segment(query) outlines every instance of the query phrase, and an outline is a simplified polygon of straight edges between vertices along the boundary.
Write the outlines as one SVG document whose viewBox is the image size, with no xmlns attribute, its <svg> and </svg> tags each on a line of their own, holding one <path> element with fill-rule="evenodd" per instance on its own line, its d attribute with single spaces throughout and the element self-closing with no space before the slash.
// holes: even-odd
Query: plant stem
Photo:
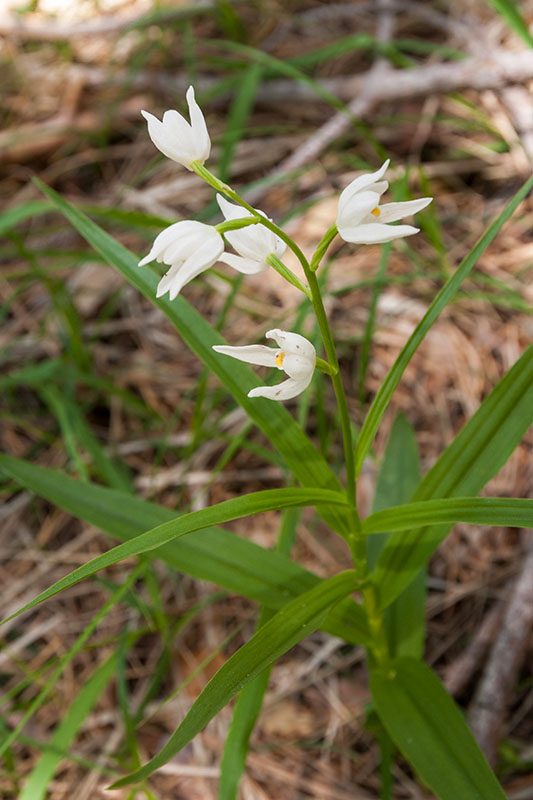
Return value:
<svg viewBox="0 0 533 800">
<path fill-rule="evenodd" d="M 311 291 L 311 299 L 319 326 L 328 361 L 336 374 L 331 375 L 340 416 L 346 469 L 346 490 L 349 501 L 356 510 L 356 485 L 351 426 L 345 392 L 339 370 L 339 366 L 332 335 L 315 272 L 299 247 L 283 230 L 269 219 L 261 215 L 259 222 L 273 232 L 284 241 L 300 261 Z M 194 162 L 191 166 L 196 173 L 214 188 L 236 202 L 251 213 L 257 216 L 257 211 L 243 199 L 229 186 L 221 181 L 201 164 Z M 332 226 L 328 231 L 321 244 L 327 239 L 328 245 L 334 235 Z M 359 517 L 355 509 L 355 527 L 359 528 Z M 318 266 L 320 258 L 314 258 L 315 270 Z"/>
</svg>

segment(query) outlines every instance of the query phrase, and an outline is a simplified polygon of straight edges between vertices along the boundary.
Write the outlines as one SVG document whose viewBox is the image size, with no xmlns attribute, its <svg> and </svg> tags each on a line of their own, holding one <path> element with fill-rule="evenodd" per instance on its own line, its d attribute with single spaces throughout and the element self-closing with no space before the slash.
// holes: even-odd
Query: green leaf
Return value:
<svg viewBox="0 0 533 800">
<path fill-rule="evenodd" d="M 116 669 L 117 656 L 115 653 L 95 670 L 89 679 L 85 682 L 51 737 L 49 748 L 41 757 L 26 781 L 18 800 L 44 800 L 47 793 L 47 787 L 63 757 L 68 757 L 68 750 L 74 738 L 112 677 Z"/>
<path fill-rule="evenodd" d="M 505 463 L 533 422 L 533 346 L 530 346 L 516 363 L 485 399 L 478 410 L 463 428 L 424 478 L 412 499 L 416 501 L 458 496 L 475 496 Z M 389 605 L 426 562 L 447 534 L 450 526 L 446 525 L 433 525 L 423 530 L 412 530 L 403 534 L 401 549 L 393 539 L 387 543 L 379 558 L 373 577 L 378 587 L 381 607 Z"/>
<path fill-rule="evenodd" d="M 80 233 L 102 256 L 109 263 L 118 269 L 127 279 L 134 286 L 165 313 L 190 348 L 219 379 L 283 457 L 296 479 L 305 486 L 340 491 L 342 487 L 323 457 L 288 412 L 282 405 L 263 398 L 247 398 L 248 389 L 259 385 L 258 379 L 245 364 L 221 357 L 211 349 L 213 345 L 226 344 L 222 338 L 180 294 L 173 302 L 166 297 L 156 298 L 156 289 L 159 278 L 150 267 L 138 268 L 136 257 L 83 214 L 50 188 L 37 181 L 42 190 Z M 351 514 L 320 507 L 319 512 L 332 527 L 339 532 L 348 533 L 351 526 Z"/>
<path fill-rule="evenodd" d="M 234 707 L 231 721 L 225 741 L 221 760 L 218 796 L 219 800 L 236 800 L 240 780 L 244 771 L 250 737 L 261 710 L 270 675 L 271 667 L 268 667 L 258 675 L 240 692 Z M 289 557 L 301 511 L 294 508 L 284 511 L 275 550 Z M 261 627 L 275 614 L 271 608 L 261 607 L 257 627 Z"/>
<path fill-rule="evenodd" d="M 294 488 L 259 491 L 228 500 L 201 510 L 186 514 L 157 526 L 110 550 L 92 559 L 52 585 L 4 621 L 11 619 L 100 570 L 127 558 L 139 555 L 158 548 L 178 538 L 212 525 L 228 522 L 247 516 L 271 510 L 299 506 L 312 505 L 316 502 L 324 502 L 334 504 L 346 504 L 346 499 L 343 495 L 327 490 Z"/>
<path fill-rule="evenodd" d="M 154 555 L 162 559 L 173 568 L 198 579 L 208 581 L 274 609 L 279 609 L 289 600 L 319 584 L 321 579 L 278 553 L 261 547 L 224 529 L 210 527 L 194 537 L 186 537 L 159 548 Z M 137 535 L 162 523 L 175 519 L 176 513 L 161 506 L 118 491 L 75 480 L 62 473 L 27 463 L 23 460 L 0 454 L 0 468 L 20 483 L 53 503 L 122 541 L 128 541 Z M 339 604 L 324 620 L 324 630 L 354 644 L 368 642 L 369 634 L 366 616 L 361 606 L 348 598 Z"/>
<path fill-rule="evenodd" d="M 355 591 L 358 585 L 358 579 L 354 571 L 347 571 L 330 578 L 287 604 L 255 633 L 253 637 L 228 660 L 208 683 L 181 724 L 161 751 L 143 767 L 115 783 L 111 788 L 116 788 L 143 780 L 176 755 L 236 694 L 270 664 L 318 627 L 320 618 L 330 606 Z"/>
<path fill-rule="evenodd" d="M 220 766 L 220 776 L 218 792 L 218 800 L 236 800 L 239 783 L 243 773 L 249 746 L 249 739 L 254 728 L 262 706 L 269 680 L 271 668 L 267 667 L 242 689 L 235 704 L 230 725 L 227 734 Z M 273 616 L 273 611 L 269 609 L 262 609 L 258 623 L 259 629 Z"/>
<path fill-rule="evenodd" d="M 529 528 L 533 527 L 533 499 L 486 497 L 450 498 L 430 500 L 410 503 L 402 506 L 398 506 L 372 514 L 362 522 L 362 531 L 366 534 L 373 534 L 385 531 L 401 531 L 424 525 L 433 524 L 464 522 L 478 525 L 495 526 L 522 527 Z M 396 537 L 389 547 L 403 548 L 401 541 Z"/>
<path fill-rule="evenodd" d="M 505 795 L 466 724 L 461 713 L 432 670 L 422 662 L 414 659 L 404 658 L 394 663 L 386 670 L 373 672 L 370 679 L 371 692 L 380 717 L 390 736 L 424 781 L 440 800 L 505 800 Z"/>
<path fill-rule="evenodd" d="M 45 201 L 30 201 L 3 212 L 0 215 L 0 235 L 3 235 L 25 219 L 51 211 L 53 208 L 49 202 Z"/>
<path fill-rule="evenodd" d="M 387 408 L 393 394 L 410 360 L 427 333 L 442 311 L 451 300 L 480 257 L 533 186 L 533 175 L 515 195 L 502 212 L 491 224 L 481 238 L 439 292 L 407 341 L 377 392 L 363 424 L 357 443 L 355 454 L 357 475 L 369 451 L 380 422 Z"/>
<path fill-rule="evenodd" d="M 508 25 L 511 30 L 518 34 L 529 47 L 533 47 L 533 38 L 525 21 L 521 14 L 516 0 L 487 0 L 488 4 L 492 6 Z"/>
<path fill-rule="evenodd" d="M 420 481 L 420 460 L 413 428 L 403 414 L 398 414 L 390 434 L 383 462 L 378 477 L 373 505 L 373 512 L 379 512 L 394 505 L 408 502 Z M 426 570 L 422 568 L 402 593 L 385 611 L 385 626 L 390 654 L 395 657 L 402 656 L 422 657 L 425 640 L 426 592 Z M 379 556 L 390 534 L 384 533 L 367 537 L 368 568 L 373 569 Z"/>
</svg>

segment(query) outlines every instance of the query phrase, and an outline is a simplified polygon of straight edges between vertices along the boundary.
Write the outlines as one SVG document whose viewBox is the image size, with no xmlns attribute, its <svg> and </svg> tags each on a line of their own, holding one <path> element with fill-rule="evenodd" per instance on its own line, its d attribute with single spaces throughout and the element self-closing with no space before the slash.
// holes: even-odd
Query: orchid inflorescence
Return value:
<svg viewBox="0 0 533 800">
<path fill-rule="evenodd" d="M 175 110 L 166 110 L 161 121 L 147 111 L 141 111 L 147 121 L 149 135 L 156 147 L 166 156 L 199 175 L 218 191 L 217 201 L 225 221 L 214 226 L 191 220 L 183 220 L 169 226 L 157 236 L 149 253 L 139 263 L 139 267 L 156 260 L 170 267 L 157 286 L 158 298 L 168 292 L 170 300 L 174 300 L 185 285 L 219 261 L 244 274 L 254 274 L 273 268 L 308 296 L 313 302 L 330 362 L 317 359 L 314 346 L 301 335 L 277 329 L 269 331 L 266 336 L 275 340 L 279 348 L 254 345 L 240 347 L 214 346 L 215 351 L 249 363 L 281 369 L 290 377 L 277 386 L 256 387 L 249 392 L 248 397 L 264 397 L 276 400 L 289 400 L 304 391 L 310 383 L 315 367 L 335 377 L 338 367 L 314 273 L 329 244 L 337 233 L 346 242 L 358 244 L 384 243 L 415 234 L 419 229 L 409 225 L 389 225 L 424 208 L 432 201 L 430 197 L 404 202 L 397 202 L 380 205 L 381 197 L 388 187 L 388 182 L 383 179 L 389 164 L 389 159 L 374 173 L 358 176 L 343 190 L 339 199 L 336 224 L 325 234 L 310 264 L 293 241 L 260 210 L 253 208 L 203 166 L 211 151 L 211 142 L 203 114 L 195 99 L 194 89 L 191 85 L 186 94 L 189 109 L 190 123 Z M 288 246 L 293 250 L 302 264 L 309 286 L 305 286 L 280 259 Z M 225 242 L 229 243 L 236 253 L 225 253 Z"/>
</svg>

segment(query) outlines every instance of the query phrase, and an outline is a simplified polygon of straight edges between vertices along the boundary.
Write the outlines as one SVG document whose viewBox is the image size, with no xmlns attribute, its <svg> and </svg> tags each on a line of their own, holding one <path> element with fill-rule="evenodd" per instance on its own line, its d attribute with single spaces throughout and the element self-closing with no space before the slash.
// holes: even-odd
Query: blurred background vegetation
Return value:
<svg viewBox="0 0 533 800">
<path fill-rule="evenodd" d="M 134 252 L 144 255 L 158 231 L 179 219 L 220 220 L 212 192 L 198 178 L 157 153 L 139 111 L 183 110 L 186 87 L 193 83 L 214 144 L 210 167 L 289 231 L 307 253 L 335 218 L 338 193 L 361 170 L 375 169 L 390 156 L 393 197 L 400 199 L 429 194 L 436 201 L 417 218 L 422 234 L 382 249 L 337 243 L 322 275 L 355 428 L 400 348 L 440 286 L 531 171 L 533 144 L 531 2 L 390 0 L 351 2 L 205 0 L 159 3 L 146 0 L 9 0 L 0 5 L 1 120 L 0 225 L 0 435 L 4 452 L 182 510 L 195 509 L 249 491 L 285 484 L 285 465 L 176 335 L 167 320 L 92 251 L 42 195 L 31 179 L 36 175 L 86 212 Z M 108 604 L 92 637 L 67 664 L 3 763 L 0 798 L 109 798 L 104 789 L 115 767 L 130 768 L 159 748 L 210 675 L 254 629 L 254 605 L 153 562 L 118 603 L 116 593 L 132 567 L 127 563 L 73 588 L 5 631 L 0 656 L 1 728 L 14 727 L 99 609 Z M 425 471 L 533 337 L 533 212 L 528 199 L 480 261 L 460 294 L 432 330 L 405 374 L 360 480 L 360 507 L 370 510 L 380 456 L 397 413 L 402 410 L 415 430 Z M 361 653 L 317 632 L 286 656 L 274 672 L 242 787 L 243 799 L 379 797 L 379 767 Z M 517 531 L 457 526 L 431 564 L 427 655 L 466 707 L 474 695 L 505 598 L 521 566 L 525 544 Z M 72 568 L 109 547 L 109 538 L 2 478 L 1 581 L 5 615 Z M 186 287 L 184 295 L 233 345 L 262 340 L 265 331 L 278 325 L 316 338 L 306 304 L 275 274 L 242 278 L 221 265 Z M 229 718 L 228 708 L 138 796 L 214 799 L 219 759 Z M 510 692 L 496 765 L 512 798 L 533 797 L 532 678 L 525 666 Z M 323 576 L 349 564 L 348 553 L 317 519 L 293 511 L 284 516 L 299 561 Z M 340 465 L 343 453 L 332 423 L 335 402 L 325 376 L 317 374 L 309 391 L 290 406 L 331 461 Z M 493 495 L 529 496 L 533 477 L 530 435 L 487 489 Z M 273 513 L 232 525 L 232 530 L 265 546 L 273 545 L 280 519 Z M 395 767 L 395 798 L 427 796 L 402 763 Z M 67 723 L 45 768 L 39 758 L 63 717 Z M 454 670 L 473 643 L 480 647 L 459 681 Z M 475 637 L 485 623 L 489 636 Z"/>
</svg>

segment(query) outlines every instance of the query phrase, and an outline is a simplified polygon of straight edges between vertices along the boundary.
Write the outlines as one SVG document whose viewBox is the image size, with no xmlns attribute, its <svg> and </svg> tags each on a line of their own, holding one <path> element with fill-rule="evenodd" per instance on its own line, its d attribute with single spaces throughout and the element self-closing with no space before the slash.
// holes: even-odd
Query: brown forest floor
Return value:
<svg viewBox="0 0 533 800">
<path fill-rule="evenodd" d="M 202 93 L 217 164 L 231 96 L 207 93 L 215 79 L 231 72 L 231 52 L 216 44 L 237 26 L 236 37 L 282 61 L 315 51 L 347 35 L 365 32 L 387 40 L 413 40 L 441 47 L 411 55 L 414 69 L 452 62 L 445 47 L 488 62 L 495 52 L 520 53 L 526 47 L 483 0 L 437 3 L 391 2 L 392 17 L 373 3 L 260 2 L 232 4 L 237 16 L 216 17 L 212 8 L 179 18 L 180 3 L 160 5 L 161 20 L 126 31 L 126 22 L 155 10 L 148 1 L 55 4 L 52 0 L 19 17 L 18 31 L 8 10 L 0 18 L 0 66 L 3 75 L 0 193 L 7 209 L 42 197 L 30 179 L 35 174 L 75 203 L 144 212 L 172 220 L 194 216 L 211 200 L 210 190 L 171 161 L 157 158 L 139 113 L 142 107 L 157 113 L 180 103 L 191 75 Z M 533 130 L 532 71 L 512 89 L 444 86 L 370 105 L 362 114 L 372 137 L 349 125 L 307 162 L 304 148 L 336 112 L 305 86 L 278 74 L 264 80 L 231 164 L 231 182 L 240 187 L 271 175 L 280 166 L 300 166 L 293 179 L 254 189 L 254 202 L 278 220 L 299 205 L 286 227 L 307 253 L 335 217 L 336 195 L 365 163 L 378 166 L 373 136 L 393 159 L 398 180 L 412 164 L 409 183 L 415 197 L 423 194 L 416 167 L 421 163 L 435 199 L 443 248 L 439 255 L 426 231 L 391 254 L 388 281 L 379 299 L 367 378 L 365 409 L 406 339 L 443 282 L 531 171 Z M 208 377 L 206 401 L 213 413 L 193 452 L 194 391 L 203 369 L 160 313 L 91 253 L 64 221 L 54 215 L 21 225 L 2 249 L 0 359 L 2 374 L 61 356 L 72 344 L 73 331 L 80 331 L 91 373 L 133 393 L 155 412 L 149 420 L 98 386 L 78 385 L 74 392 L 96 437 L 129 465 L 138 494 L 170 506 L 198 508 L 248 491 L 283 485 L 283 470 L 275 463 L 266 464 L 257 448 L 240 450 L 211 482 L 211 469 L 246 419 L 240 411 L 228 415 L 215 377 Z M 405 373 L 375 443 L 375 455 L 382 456 L 396 413 L 403 410 L 416 432 L 425 471 L 533 337 L 533 207 L 528 199 L 479 261 L 474 277 L 439 319 Z M 369 698 L 361 654 L 318 632 L 288 654 L 273 672 L 242 787 L 242 800 L 378 798 L 378 749 L 362 725 Z M 520 575 L 529 547 L 522 531 L 457 525 L 430 564 L 427 661 L 436 668 L 465 709 L 474 702 L 506 604 Z M 108 537 L 8 482 L 0 512 L 2 617 L 76 566 L 109 547 Z M 205 682 L 254 625 L 254 605 L 231 595 L 207 606 L 174 642 L 168 677 L 139 736 L 142 760 L 159 748 Z M 53 657 L 65 653 L 109 595 L 104 585 L 85 581 L 16 623 L 9 653 L 0 653 L 0 673 L 6 693 Z M 356 384 L 358 345 L 364 332 L 372 289 L 363 285 L 377 272 L 378 249 L 341 247 L 330 265 L 328 311 L 335 329 L 352 418 L 363 419 Z M 2 450 L 42 465 L 73 469 L 57 422 L 39 387 L 29 382 L 0 398 Z M 505 697 L 499 766 L 509 798 L 533 798 L 531 627 L 521 669 Z M 153 788 L 159 798 L 215 799 L 217 768 L 230 715 L 226 708 L 194 742 L 154 777 Z M 64 672 L 49 700 L 25 729 L 25 735 L 44 742 L 78 691 L 127 625 L 139 625 L 139 609 L 123 603 L 105 617 L 91 643 Z M 296 296 L 277 276 L 247 278 L 227 316 L 224 334 L 232 344 L 260 341 L 268 327 L 292 325 Z M 109 688 L 85 722 L 72 750 L 79 758 L 113 767 L 124 738 L 116 690 Z M 313 69 L 315 78 L 348 103 L 368 85 L 355 80 L 369 71 L 375 59 L 369 50 L 354 50 L 326 59 Z M 82 762 L 63 761 L 48 789 L 50 800 L 128 797 L 127 791 L 105 792 L 108 777 Z M 295 551 L 303 565 L 325 576 L 349 564 L 347 553 L 326 530 L 307 527 L 304 513 Z M 487 494 L 520 497 L 532 496 L 532 432 L 487 487 Z M 156 569 L 164 612 L 173 620 L 213 593 L 213 586 L 172 575 L 160 564 Z M 220 315 L 230 288 L 223 268 L 186 287 L 185 295 L 211 323 Z M 160 639 L 148 632 L 131 652 L 126 672 L 133 701 L 141 696 L 161 653 Z M 0 798 L 14 798 L 40 753 L 28 740 L 14 748 L 15 765 L 0 772 Z M 234 524 L 231 529 L 265 546 L 274 543 L 279 518 L 274 513 Z M 404 763 L 395 767 L 396 798 L 429 797 Z M 151 234 L 107 221 L 102 223 L 135 252 L 145 252 Z M 233 641 L 160 712 L 155 709 L 231 633 Z M 380 459 L 366 463 L 359 488 L 363 514 L 370 509 Z M 33 683 L 2 713 L 13 726 L 36 689 Z M 59 306 L 72 297 L 77 323 L 70 330 Z M 374 70 L 377 91 L 394 79 Z M 533 22 L 533 3 L 520 3 L 524 17 Z M 257 446 L 269 444 L 252 428 L 248 439 Z M 326 396 L 325 411 L 334 411 L 334 395 Z M 125 576 L 123 564 L 106 578 Z M 318 425 L 310 409 L 309 431 Z"/>
</svg>

